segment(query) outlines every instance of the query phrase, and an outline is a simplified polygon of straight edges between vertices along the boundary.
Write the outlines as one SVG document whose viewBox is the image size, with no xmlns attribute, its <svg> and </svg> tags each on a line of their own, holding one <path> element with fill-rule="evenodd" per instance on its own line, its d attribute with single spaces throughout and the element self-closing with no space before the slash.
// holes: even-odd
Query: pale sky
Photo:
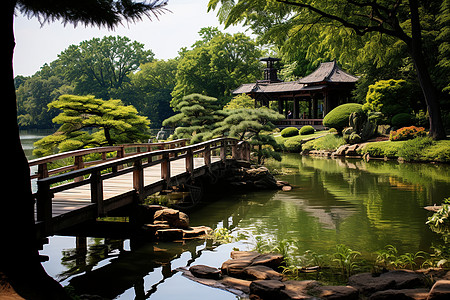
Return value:
<svg viewBox="0 0 450 300">
<path fill-rule="evenodd" d="M 16 44 L 14 56 L 14 74 L 28 76 L 32 75 L 42 67 L 45 63 L 49 63 L 56 59 L 58 54 L 65 50 L 69 45 L 78 44 L 82 41 L 96 37 L 100 38 L 109 35 L 118 35 L 125 36 L 144 44 L 146 49 L 150 49 L 154 52 L 157 59 L 166 59 L 176 57 L 181 47 L 190 47 L 195 41 L 199 39 L 198 32 L 202 27 L 215 26 L 221 30 L 225 29 L 218 22 L 215 11 L 207 13 L 207 6 L 208 0 L 170 0 L 166 7 L 171 11 L 159 16 L 159 20 L 152 18 L 152 22 L 146 18 L 139 22 L 121 25 L 112 31 L 102 28 L 79 26 L 75 28 L 70 23 L 64 27 L 61 22 L 47 23 L 42 26 L 36 18 L 29 19 L 19 14 L 15 19 L 15 34 Z M 225 32 L 233 33 L 246 31 L 243 27 L 237 26 L 228 28 Z"/>
</svg>

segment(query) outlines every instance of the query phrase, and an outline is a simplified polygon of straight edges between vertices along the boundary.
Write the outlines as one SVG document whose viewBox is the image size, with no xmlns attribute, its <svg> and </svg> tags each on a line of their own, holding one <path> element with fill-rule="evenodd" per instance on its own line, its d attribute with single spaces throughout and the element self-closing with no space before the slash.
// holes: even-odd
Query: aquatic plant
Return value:
<svg viewBox="0 0 450 300">
<path fill-rule="evenodd" d="M 337 263 L 338 267 L 340 268 L 344 276 L 349 276 L 359 267 L 358 256 L 361 256 L 361 253 L 359 251 L 355 251 L 343 244 L 336 245 L 336 250 L 333 254 L 333 261 Z"/>
</svg>

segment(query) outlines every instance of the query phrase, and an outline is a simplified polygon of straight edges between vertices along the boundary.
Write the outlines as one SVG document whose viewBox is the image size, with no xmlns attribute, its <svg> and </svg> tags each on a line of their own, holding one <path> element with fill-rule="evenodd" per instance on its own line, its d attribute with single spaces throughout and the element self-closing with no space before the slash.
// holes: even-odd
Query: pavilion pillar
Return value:
<svg viewBox="0 0 450 300">
<path fill-rule="evenodd" d="M 284 110 L 283 105 L 283 100 L 278 99 L 278 112 L 281 114 L 283 114 L 283 108 Z"/>
<path fill-rule="evenodd" d="M 288 117 L 288 100 L 284 100 L 284 113 L 286 120 Z"/>
<path fill-rule="evenodd" d="M 316 95 L 314 95 L 313 100 L 312 107 L 313 113 L 312 117 L 313 119 L 317 119 L 318 117 L 318 99 Z"/>
<path fill-rule="evenodd" d="M 294 98 L 294 102 L 293 115 L 293 119 L 299 119 L 299 100 L 298 98 Z"/>
<path fill-rule="evenodd" d="M 311 119 L 312 117 L 312 98 L 311 96 L 308 102 L 308 119 Z"/>
</svg>

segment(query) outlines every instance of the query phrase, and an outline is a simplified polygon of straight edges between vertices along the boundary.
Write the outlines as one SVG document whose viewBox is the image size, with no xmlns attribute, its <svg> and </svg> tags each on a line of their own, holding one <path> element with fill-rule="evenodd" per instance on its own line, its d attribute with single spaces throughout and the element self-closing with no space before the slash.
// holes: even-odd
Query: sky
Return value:
<svg viewBox="0 0 450 300">
<path fill-rule="evenodd" d="M 171 11 L 159 16 L 159 20 L 155 18 L 151 20 L 146 18 L 135 23 L 120 25 L 113 31 L 103 28 L 79 26 L 75 28 L 70 24 L 64 25 L 59 21 L 52 23 L 46 23 L 41 26 L 37 18 L 29 19 L 19 13 L 15 19 L 15 34 L 16 44 L 14 56 L 14 70 L 15 76 L 19 75 L 28 76 L 32 75 L 42 67 L 45 63 L 49 63 L 56 59 L 58 55 L 70 45 L 94 38 L 100 38 L 110 35 L 121 35 L 144 44 L 145 48 L 154 51 L 156 59 L 167 59 L 176 57 L 180 48 L 192 46 L 195 41 L 199 39 L 198 32 L 202 27 L 215 26 L 221 30 L 230 33 L 245 32 L 245 28 L 239 26 L 231 27 L 226 29 L 218 22 L 215 11 L 207 13 L 207 4 L 209 0 L 169 0 L 166 8 Z"/>
</svg>

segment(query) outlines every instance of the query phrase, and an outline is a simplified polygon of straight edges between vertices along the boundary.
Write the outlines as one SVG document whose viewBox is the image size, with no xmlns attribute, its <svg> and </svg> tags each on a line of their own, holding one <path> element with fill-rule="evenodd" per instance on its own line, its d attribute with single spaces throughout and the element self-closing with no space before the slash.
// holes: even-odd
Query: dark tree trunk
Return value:
<svg viewBox="0 0 450 300">
<path fill-rule="evenodd" d="M 420 19 L 417 0 L 410 0 L 409 2 L 411 14 L 411 19 L 412 37 L 409 43 L 407 43 L 409 52 L 414 62 L 420 85 L 423 92 L 429 115 L 430 129 L 430 136 L 435 140 L 447 138 L 442 121 L 439 100 L 439 94 L 432 81 L 428 69 L 424 54 L 423 54 L 421 30 L 420 23 Z"/>
<path fill-rule="evenodd" d="M 40 262 L 35 236 L 34 213 L 34 201 L 32 195 L 30 180 L 30 173 L 27 159 L 21 145 L 17 120 L 17 113 L 12 61 L 15 44 L 13 25 L 14 16 L 15 0 L 7 0 L 2 3 L 1 21 L 3 38 L 3 58 L 0 63 L 0 68 L 3 73 L 5 84 L 1 101 L 2 113 L 0 120 L 0 127 L 3 133 L 3 141 L 0 156 L 2 160 L 2 169 L 4 173 L 0 180 L 2 196 L 0 200 L 0 224 L 2 241 L 0 248 L 0 272 L 4 273 L 16 291 L 23 297 L 27 299 L 66 299 L 67 295 L 59 284 L 47 275 Z"/>
</svg>

